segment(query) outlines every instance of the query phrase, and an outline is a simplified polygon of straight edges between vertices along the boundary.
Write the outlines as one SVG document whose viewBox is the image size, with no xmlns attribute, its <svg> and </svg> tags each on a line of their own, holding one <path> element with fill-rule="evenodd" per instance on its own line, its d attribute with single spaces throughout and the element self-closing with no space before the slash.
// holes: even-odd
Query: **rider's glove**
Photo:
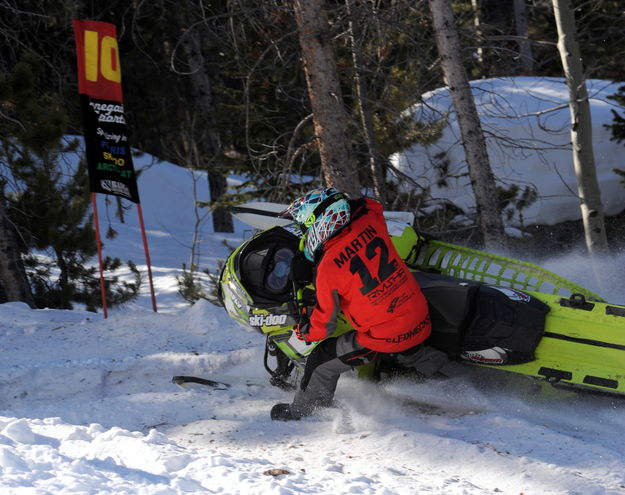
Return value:
<svg viewBox="0 0 625 495">
<path fill-rule="evenodd" d="M 293 330 L 298 339 L 304 342 L 308 342 L 307 338 L 308 334 L 309 326 L 307 323 L 301 324 L 303 323 L 298 323 L 294 328 Z"/>
<path fill-rule="evenodd" d="M 302 287 L 312 282 L 313 276 L 313 264 L 305 257 L 304 252 L 298 251 L 293 258 L 291 264 L 291 270 L 290 277 L 298 287 Z"/>
</svg>

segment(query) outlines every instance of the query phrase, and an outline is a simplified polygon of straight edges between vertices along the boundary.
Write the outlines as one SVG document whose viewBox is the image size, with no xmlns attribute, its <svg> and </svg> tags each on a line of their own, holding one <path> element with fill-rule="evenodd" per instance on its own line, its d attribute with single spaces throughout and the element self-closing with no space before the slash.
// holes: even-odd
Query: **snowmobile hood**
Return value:
<svg viewBox="0 0 625 495">
<path fill-rule="evenodd" d="M 255 328 L 263 333 L 273 332 L 282 328 L 291 329 L 295 323 L 291 306 L 293 297 L 292 283 L 289 276 L 292 257 L 298 248 L 301 231 L 296 225 L 282 227 L 278 226 L 259 233 L 240 245 L 227 259 L 219 280 L 219 288 L 221 300 L 230 317 L 244 326 Z"/>
</svg>

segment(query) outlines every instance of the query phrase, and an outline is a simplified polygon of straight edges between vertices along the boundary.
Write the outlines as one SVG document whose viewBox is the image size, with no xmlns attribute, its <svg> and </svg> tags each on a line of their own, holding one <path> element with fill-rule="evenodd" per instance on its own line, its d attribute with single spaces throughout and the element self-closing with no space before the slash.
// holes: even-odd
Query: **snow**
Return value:
<svg viewBox="0 0 625 495">
<path fill-rule="evenodd" d="M 289 401 L 292 394 L 269 386 L 237 383 L 225 391 L 185 390 L 171 383 L 172 375 L 219 374 L 268 382 L 262 363 L 264 336 L 231 322 L 224 310 L 203 300 L 190 307 L 177 294 L 176 276 L 189 258 L 194 216 L 191 173 L 166 163 L 153 164 L 147 155 L 134 164 L 143 171 L 139 183 L 152 263 L 159 312 L 152 312 L 147 280 L 139 300 L 120 309 L 111 309 L 108 318 L 81 310 L 33 310 L 20 303 L 0 304 L 0 493 L 9 495 L 54 494 L 326 494 L 424 494 L 467 495 L 496 494 L 586 495 L 625 494 L 625 399 L 573 394 L 521 377 L 467 367 L 467 375 L 443 382 L 414 383 L 403 379 L 380 386 L 347 375 L 340 379 L 336 397 L 341 405 L 297 422 L 272 422 L 268 417 L 272 404 Z M 102 196 L 98 196 L 101 230 L 106 231 L 109 222 L 120 233 L 116 239 L 105 240 L 104 254 L 133 260 L 145 272 L 145 262 L 135 207 L 128 211 L 122 225 Z M 201 230 L 200 266 L 216 271 L 216 264 L 250 233 L 237 221 L 235 234 L 214 234 L 205 217 Z M 571 262 L 558 257 L 546 262 L 582 284 L 592 278 L 586 258 L 577 253 Z M 622 253 L 605 262 L 614 271 L 601 295 L 622 297 Z M 199 176 L 198 199 L 206 199 L 206 177 Z"/>
<path fill-rule="evenodd" d="M 516 214 L 506 223 L 512 226 L 540 224 L 552 224 L 581 218 L 577 193 L 577 185 L 570 146 L 570 115 L 568 107 L 568 91 L 564 78 L 506 77 L 473 81 L 471 85 L 485 136 L 491 166 L 500 186 L 506 187 L 515 184 L 523 188 L 529 186 L 538 193 L 538 200 L 524 210 L 522 219 Z M 415 146 L 392 157 L 393 164 L 424 187 L 430 187 L 433 198 L 450 200 L 467 213 L 474 209 L 473 193 L 467 176 L 467 168 L 457 121 L 448 88 L 441 88 L 423 95 L 423 102 L 411 109 L 416 119 L 422 122 L 433 122 L 448 117 L 441 139 L 429 146 Z M 621 179 L 612 169 L 623 169 L 625 164 L 623 160 L 624 145 L 611 140 L 610 130 L 604 126 L 613 123 L 613 110 L 623 115 L 624 109 L 608 97 L 615 94 L 622 83 L 591 79 L 586 81 L 590 100 L 593 134 L 593 148 L 605 214 L 616 215 L 625 209 L 625 196 Z M 440 161 L 439 153 L 445 153 L 450 163 L 449 172 L 452 176 L 445 187 L 437 186 L 438 174 L 435 164 Z"/>
</svg>

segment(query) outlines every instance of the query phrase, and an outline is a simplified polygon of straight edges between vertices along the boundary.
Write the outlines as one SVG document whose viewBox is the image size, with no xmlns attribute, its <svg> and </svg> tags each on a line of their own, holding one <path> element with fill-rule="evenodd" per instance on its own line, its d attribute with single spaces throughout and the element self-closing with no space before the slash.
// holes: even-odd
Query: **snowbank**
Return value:
<svg viewBox="0 0 625 495">
<path fill-rule="evenodd" d="M 563 78 L 508 77 L 473 81 L 471 85 L 485 135 L 491 166 L 499 184 L 506 187 L 516 184 L 522 188 L 529 186 L 537 191 L 539 198 L 523 212 L 523 224 L 552 224 L 580 218 L 577 184 L 574 172 L 570 147 L 570 118 L 568 106 L 568 91 Z M 391 158 L 394 165 L 419 182 L 422 187 L 431 187 L 432 198 L 446 198 L 467 212 L 474 208 L 473 194 L 468 179 L 464 151 L 449 91 L 445 87 L 423 95 L 423 102 L 410 110 L 420 122 L 433 122 L 447 117 L 448 122 L 439 141 L 429 146 L 416 146 Z M 606 214 L 613 215 L 625 210 L 625 189 L 619 176 L 613 172 L 614 168 L 625 168 L 625 145 L 610 141 L 610 131 L 604 126 L 613 122 L 612 110 L 623 112 L 623 108 L 608 98 L 623 84 L 599 80 L 587 80 L 593 126 L 593 142 L 599 182 Z M 441 152 L 449 162 L 449 178 L 446 187 L 436 185 L 439 177 L 435 164 L 441 161 Z M 507 224 L 517 226 L 521 223 L 518 213 Z"/>
</svg>

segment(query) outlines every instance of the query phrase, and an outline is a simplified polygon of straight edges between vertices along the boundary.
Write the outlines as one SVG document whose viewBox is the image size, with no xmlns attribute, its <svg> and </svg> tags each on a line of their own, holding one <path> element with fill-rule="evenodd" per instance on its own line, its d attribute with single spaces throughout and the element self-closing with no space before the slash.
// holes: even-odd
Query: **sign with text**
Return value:
<svg viewBox="0 0 625 495">
<path fill-rule="evenodd" d="M 73 20 L 76 44 L 79 90 L 81 97 L 85 143 L 86 146 L 91 192 L 120 196 L 136 203 L 140 202 L 126 124 L 122 99 L 121 67 L 115 26 L 104 22 L 83 20 Z"/>
</svg>

